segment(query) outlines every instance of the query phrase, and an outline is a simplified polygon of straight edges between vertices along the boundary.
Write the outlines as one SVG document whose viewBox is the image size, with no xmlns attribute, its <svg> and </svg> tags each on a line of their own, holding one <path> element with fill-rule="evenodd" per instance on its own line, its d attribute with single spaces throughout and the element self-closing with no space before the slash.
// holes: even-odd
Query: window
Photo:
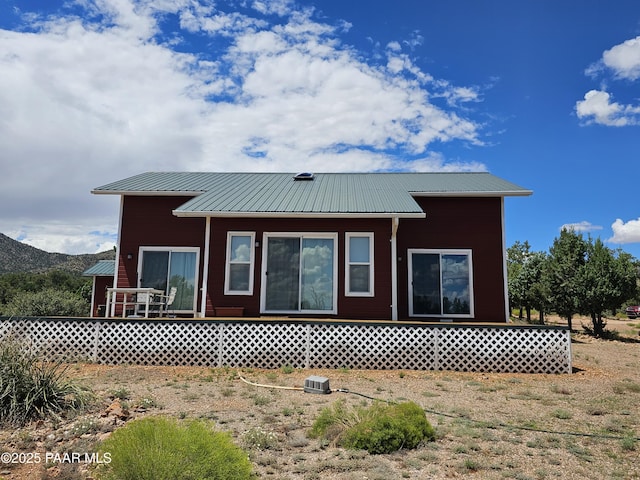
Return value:
<svg viewBox="0 0 640 480">
<path fill-rule="evenodd" d="M 432 316 L 473 317 L 472 264 L 471 250 L 409 250 L 409 310 L 410 316 Z"/>
<path fill-rule="evenodd" d="M 227 253 L 225 273 L 225 295 L 253 295 L 254 252 L 255 232 L 228 232 L 227 237 Z"/>
<path fill-rule="evenodd" d="M 345 256 L 346 260 L 345 271 L 345 296 L 374 296 L 373 279 L 374 279 L 373 258 L 373 233 L 346 233 L 346 252 Z"/>
<path fill-rule="evenodd" d="M 193 247 L 140 247 L 138 271 L 140 275 L 138 279 L 138 287 L 148 287 L 163 290 L 167 295 L 172 287 L 176 287 L 176 295 L 171 309 L 179 313 L 190 313 L 196 311 L 197 295 L 196 291 L 199 256 L 199 248 Z"/>
<path fill-rule="evenodd" d="M 317 313 L 336 313 L 337 281 L 336 283 L 337 258 L 335 247 L 337 237 L 336 233 L 265 233 L 264 238 L 265 252 L 263 253 L 261 311 L 271 313 L 278 312 L 285 313 L 289 312 L 296 313 L 302 312 Z"/>
</svg>

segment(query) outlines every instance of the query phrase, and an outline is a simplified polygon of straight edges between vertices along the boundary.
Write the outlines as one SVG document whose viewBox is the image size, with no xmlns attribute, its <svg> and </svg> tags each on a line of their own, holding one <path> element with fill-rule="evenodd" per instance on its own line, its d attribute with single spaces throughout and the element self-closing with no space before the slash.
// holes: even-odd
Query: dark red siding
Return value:
<svg viewBox="0 0 640 480">
<path fill-rule="evenodd" d="M 137 273 L 139 246 L 195 247 L 200 247 L 200 263 L 199 272 L 202 272 L 204 245 L 205 220 L 201 218 L 180 218 L 173 215 L 172 211 L 192 197 L 180 196 L 172 197 L 150 196 L 126 196 L 124 202 L 120 244 L 120 257 L 118 261 L 118 287 L 137 287 Z"/>
<path fill-rule="evenodd" d="M 113 286 L 113 276 L 98 276 L 94 278 L 94 309 L 91 315 L 95 317 L 104 316 L 105 312 L 104 310 L 106 303 L 106 289 Z"/>
<path fill-rule="evenodd" d="M 399 319 L 408 318 L 408 261 L 407 250 L 412 248 L 435 249 L 471 249 L 473 266 L 474 318 L 468 320 L 480 322 L 506 322 L 503 262 L 502 203 L 501 198 L 462 198 L 424 197 L 416 199 L 426 213 L 426 219 L 401 219 L 398 231 L 398 254 L 401 259 L 398 266 L 399 284 Z"/>
<path fill-rule="evenodd" d="M 337 249 L 338 317 L 350 319 L 391 319 L 391 258 L 390 245 L 392 220 L 358 218 L 338 219 L 282 218 L 212 218 L 206 309 L 206 316 L 214 315 L 214 306 L 243 306 L 245 316 L 259 316 L 263 241 L 264 232 L 330 232 L 338 234 Z M 503 267 L 502 198 L 463 198 L 425 197 L 416 199 L 427 214 L 425 219 L 401 219 L 397 233 L 398 247 L 398 311 L 400 319 L 408 319 L 408 249 L 471 249 L 473 259 L 474 317 L 468 321 L 488 322 L 505 322 L 505 300 Z M 171 212 L 191 197 L 127 196 L 124 201 L 121 235 L 118 281 L 120 287 L 136 286 L 137 278 L 138 251 L 140 246 L 197 247 L 201 248 L 199 282 L 203 279 L 205 220 L 201 218 L 183 218 L 174 216 Z M 345 297 L 345 232 L 374 232 L 374 245 L 375 297 Z M 259 246 L 255 246 L 254 295 L 224 295 L 224 283 L 227 231 L 243 231 L 254 232 Z"/>
<path fill-rule="evenodd" d="M 325 232 L 337 233 L 337 287 L 338 313 L 336 317 L 351 319 L 391 319 L 390 257 L 389 242 L 391 234 L 391 219 L 318 219 L 300 218 L 278 219 L 254 218 L 213 218 L 211 224 L 211 245 L 209 277 L 209 294 L 208 303 L 211 307 L 224 306 L 244 306 L 246 316 L 260 316 L 261 269 L 263 249 L 263 233 L 268 232 L 288 232 L 292 233 Z M 345 279 L 344 275 L 345 255 L 345 232 L 374 232 L 375 275 L 374 282 L 375 297 L 345 297 Z M 250 297 L 242 295 L 224 295 L 224 283 L 227 231 L 251 231 L 256 233 L 256 240 L 261 245 L 255 249 L 254 295 Z"/>
</svg>

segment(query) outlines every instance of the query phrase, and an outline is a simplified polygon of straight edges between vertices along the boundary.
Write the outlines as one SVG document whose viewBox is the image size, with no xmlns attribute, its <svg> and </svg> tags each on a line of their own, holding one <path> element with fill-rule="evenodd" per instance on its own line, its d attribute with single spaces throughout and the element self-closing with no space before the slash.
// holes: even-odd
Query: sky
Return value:
<svg viewBox="0 0 640 480">
<path fill-rule="evenodd" d="M 359 172 L 426 171 L 486 171 L 533 191 L 533 196 L 506 198 L 506 244 L 528 241 L 533 251 L 547 251 L 564 226 L 640 257 L 640 4 L 637 0 L 369 0 L 365 1 L 323 0 L 0 0 L 0 232 L 43 250 L 70 254 L 93 253 L 112 248 L 117 240 L 118 197 L 90 194 L 93 188 L 146 171 Z"/>
</svg>

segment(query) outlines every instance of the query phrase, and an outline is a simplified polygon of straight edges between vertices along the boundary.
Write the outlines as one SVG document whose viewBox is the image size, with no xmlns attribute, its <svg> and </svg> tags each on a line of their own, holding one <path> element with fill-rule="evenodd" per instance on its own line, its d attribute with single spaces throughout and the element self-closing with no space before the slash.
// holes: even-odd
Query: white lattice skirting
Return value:
<svg viewBox="0 0 640 480">
<path fill-rule="evenodd" d="M 561 327 L 489 326 L 414 324 L 290 321 L 157 320 L 84 319 L 68 318 L 6 318 L 0 318 L 0 338 L 17 338 L 37 351 L 46 359 L 60 358 L 111 364 L 169 365 L 248 367 L 274 369 L 286 365 L 296 368 L 394 369 L 534 373 L 571 373 L 571 340 L 569 330 Z"/>
</svg>

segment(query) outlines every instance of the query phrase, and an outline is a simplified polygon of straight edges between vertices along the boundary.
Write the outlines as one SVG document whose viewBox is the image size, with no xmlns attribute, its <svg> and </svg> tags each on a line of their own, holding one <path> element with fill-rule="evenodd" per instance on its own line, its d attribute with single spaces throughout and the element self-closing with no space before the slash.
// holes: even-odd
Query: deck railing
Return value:
<svg viewBox="0 0 640 480">
<path fill-rule="evenodd" d="M 16 338 L 41 354 L 43 359 L 59 358 L 108 364 L 174 365 L 246 367 L 274 369 L 286 366 L 309 369 L 320 368 L 437 370 L 531 373 L 571 373 L 571 334 L 565 327 L 495 325 L 443 324 L 419 324 L 395 322 L 306 321 L 298 320 L 198 320 L 166 319 L 146 320 L 69 318 L 0 317 L 0 338 Z"/>
</svg>

